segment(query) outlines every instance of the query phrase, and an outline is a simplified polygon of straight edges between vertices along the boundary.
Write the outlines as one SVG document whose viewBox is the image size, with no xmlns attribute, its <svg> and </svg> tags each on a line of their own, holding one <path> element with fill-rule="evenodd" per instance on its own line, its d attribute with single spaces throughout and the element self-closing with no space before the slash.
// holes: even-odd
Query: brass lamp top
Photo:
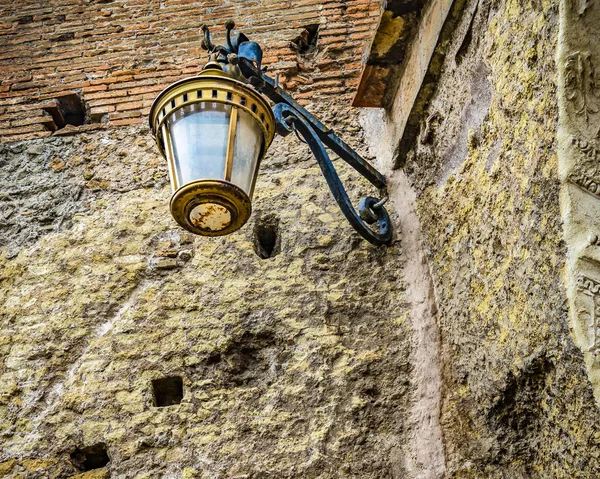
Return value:
<svg viewBox="0 0 600 479">
<path fill-rule="evenodd" d="M 162 154 L 165 155 L 161 127 L 165 120 L 176 111 L 186 105 L 208 101 L 227 104 L 245 111 L 250 114 L 256 119 L 263 129 L 265 142 L 262 158 L 272 142 L 275 134 L 275 119 L 272 109 L 263 96 L 255 91 L 248 85 L 231 77 L 224 72 L 216 68 L 209 68 L 204 70 L 197 76 L 184 79 L 172 84 L 160 93 L 152 104 L 149 116 L 150 127 Z"/>
</svg>

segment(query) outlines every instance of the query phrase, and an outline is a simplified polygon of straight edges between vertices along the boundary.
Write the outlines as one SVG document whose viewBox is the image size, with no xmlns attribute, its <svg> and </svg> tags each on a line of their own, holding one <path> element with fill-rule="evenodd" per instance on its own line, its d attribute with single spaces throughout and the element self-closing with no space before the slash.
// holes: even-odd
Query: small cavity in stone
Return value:
<svg viewBox="0 0 600 479">
<path fill-rule="evenodd" d="M 271 258 L 280 253 L 280 245 L 281 241 L 279 229 L 279 219 L 272 215 L 269 215 L 258 219 L 255 225 L 253 233 L 254 247 L 256 254 L 262 259 L 266 259 Z"/>
<path fill-rule="evenodd" d="M 51 118 L 45 125 L 52 131 L 60 130 L 68 125 L 76 126 L 80 126 L 84 124 L 86 120 L 85 112 L 86 108 L 83 100 L 80 94 L 76 93 L 67 93 L 57 97 L 42 108 L 48 113 Z"/>
<path fill-rule="evenodd" d="M 180 404 L 183 398 L 183 382 L 181 377 L 176 376 L 172 377 L 168 377 L 154 380 L 152 382 L 155 404 L 156 407 L 164 407 L 172 405 Z"/>
<path fill-rule="evenodd" d="M 71 453 L 70 458 L 72 463 L 79 471 L 84 472 L 104 467 L 108 464 L 109 458 L 105 443 L 99 443 L 91 446 L 78 448 L 73 452 Z"/>
<path fill-rule="evenodd" d="M 320 24 L 312 24 L 304 27 L 301 33 L 293 42 L 295 44 L 296 48 L 300 54 L 305 55 L 311 54 L 317 52 L 317 47 L 319 32 Z"/>
</svg>

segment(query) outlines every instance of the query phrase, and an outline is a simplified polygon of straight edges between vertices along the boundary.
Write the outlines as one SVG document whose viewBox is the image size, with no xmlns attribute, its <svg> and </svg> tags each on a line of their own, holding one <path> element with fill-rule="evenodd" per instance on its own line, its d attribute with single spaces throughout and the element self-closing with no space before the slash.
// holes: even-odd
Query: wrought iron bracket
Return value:
<svg viewBox="0 0 600 479">
<path fill-rule="evenodd" d="M 392 239 L 392 227 L 389 216 L 383 205 L 385 201 L 370 196 L 360 201 L 358 214 L 353 206 L 326 150 L 325 145 L 352 167 L 377 188 L 385 190 L 386 186 L 385 177 L 335 134 L 332 130 L 327 128 L 280 87 L 278 82 L 265 74 L 266 68 L 262 67 L 263 50 L 258 43 L 250 41 L 243 33 L 238 33 L 232 40 L 231 33 L 235 25 L 233 21 L 229 21 L 225 24 L 226 30 L 227 46 L 216 46 L 212 43 L 208 27 L 202 26 L 204 36 L 202 47 L 210 53 L 210 61 L 221 64 L 223 69 L 235 77 L 245 79 L 249 84 L 276 104 L 274 109 L 277 125 L 277 133 L 284 137 L 295 130 L 306 142 L 317 161 L 335 199 L 348 221 L 363 238 L 375 245 L 389 244 Z M 367 225 L 376 223 L 380 229 L 378 233 Z"/>
<path fill-rule="evenodd" d="M 377 198 L 369 197 L 362 200 L 360 206 L 360 213 L 356 212 L 337 173 L 331 160 L 320 138 L 310 124 L 297 109 L 284 103 L 278 103 L 273 109 L 278 126 L 285 129 L 289 132 L 296 131 L 305 141 L 318 163 L 330 189 L 335 199 L 347 220 L 362 237 L 374 245 L 381 245 L 388 244 L 392 238 L 392 230 L 389 216 L 385 208 Z M 379 232 L 374 231 L 367 225 L 377 222 L 379 227 Z"/>
</svg>

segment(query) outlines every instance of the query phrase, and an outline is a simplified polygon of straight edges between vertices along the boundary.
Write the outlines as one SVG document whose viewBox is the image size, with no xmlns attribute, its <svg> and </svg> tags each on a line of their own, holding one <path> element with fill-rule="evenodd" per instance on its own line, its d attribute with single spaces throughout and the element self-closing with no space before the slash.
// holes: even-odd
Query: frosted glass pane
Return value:
<svg viewBox="0 0 600 479">
<path fill-rule="evenodd" d="M 257 121 L 249 113 L 239 110 L 238 117 L 232 174 L 231 182 L 242 188 L 249 196 L 252 188 L 252 183 L 263 141 L 263 134 L 262 129 Z"/>
<path fill-rule="evenodd" d="M 179 186 L 194 180 L 203 179 L 223 179 L 224 175 L 227 143 L 231 110 L 231 106 L 213 102 L 205 102 L 188 105 L 175 112 L 167 121 L 171 137 L 176 174 L 178 179 Z"/>
</svg>

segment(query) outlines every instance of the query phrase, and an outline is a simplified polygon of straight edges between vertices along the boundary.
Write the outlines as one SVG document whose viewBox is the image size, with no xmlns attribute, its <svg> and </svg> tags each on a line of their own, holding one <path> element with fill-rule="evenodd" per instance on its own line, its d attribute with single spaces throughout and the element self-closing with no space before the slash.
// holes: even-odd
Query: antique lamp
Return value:
<svg viewBox="0 0 600 479">
<path fill-rule="evenodd" d="M 241 33 L 232 38 L 233 22 L 227 22 L 227 46 L 212 45 L 208 28 L 202 27 L 204 33 L 203 46 L 209 53 L 209 61 L 198 76 L 179 81 L 162 91 L 155 100 L 150 111 L 150 125 L 160 151 L 167 161 L 173 194 L 170 205 L 173 217 L 185 229 L 198 235 L 217 236 L 229 234 L 241 228 L 251 216 L 251 202 L 259 166 L 276 133 L 285 136 L 293 131 L 307 143 L 318 162 L 337 202 L 348 220 L 365 239 L 376 245 L 388 244 L 392 237 L 391 223 L 382 201 L 370 196 L 362 200 L 356 213 L 325 149 L 325 144 L 380 189 L 386 188 L 385 178 L 354 151 L 282 90 L 275 81 L 267 76 L 261 67 L 262 53 L 261 47 Z M 276 104 L 272 110 L 267 98 Z M 376 230 L 368 226 L 377 223 Z"/>
</svg>

